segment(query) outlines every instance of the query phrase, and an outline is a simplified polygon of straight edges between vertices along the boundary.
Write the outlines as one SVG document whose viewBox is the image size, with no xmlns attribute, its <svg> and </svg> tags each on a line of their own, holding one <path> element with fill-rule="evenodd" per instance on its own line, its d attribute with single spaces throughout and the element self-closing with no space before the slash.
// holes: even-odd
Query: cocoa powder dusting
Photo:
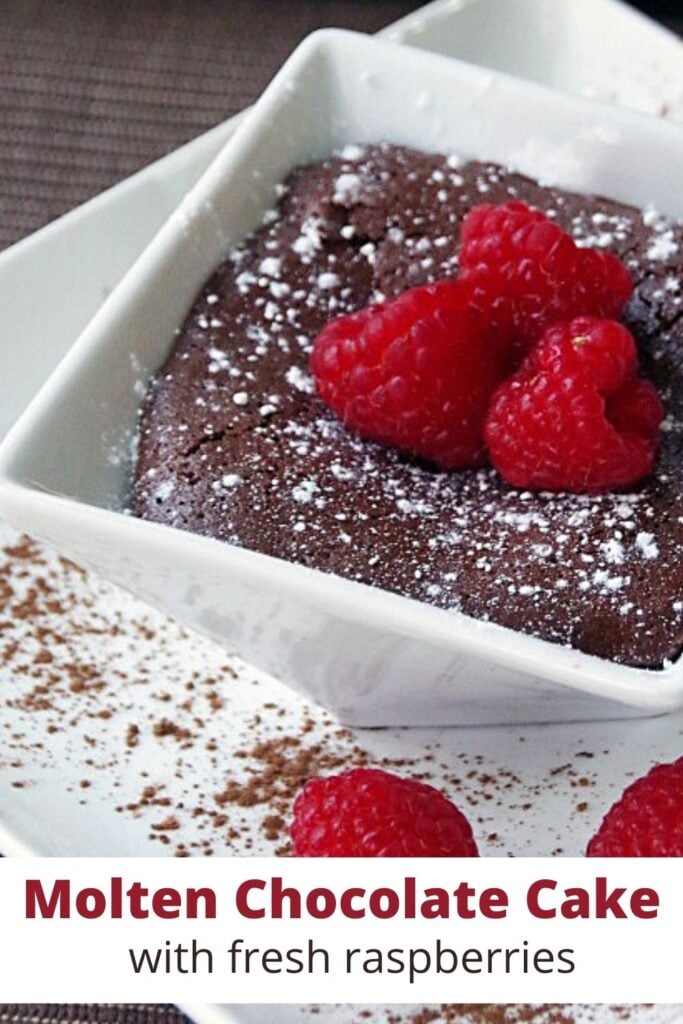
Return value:
<svg viewBox="0 0 683 1024">
<path fill-rule="evenodd" d="M 640 1019 L 645 1023 L 649 1016 L 646 1011 L 654 1009 L 646 1004 L 627 1005 L 577 1004 L 443 1004 L 420 1007 L 408 1006 L 396 1008 L 375 1006 L 371 1007 L 340 1006 L 331 1011 L 329 1007 L 309 1005 L 301 1009 L 304 1019 L 323 1017 L 326 1022 L 334 1020 L 336 1024 L 416 1024 L 603 1024 Z M 667 1007 L 660 1007 L 665 1019 L 673 1015 L 666 1013 Z"/>
<path fill-rule="evenodd" d="M 83 830 L 84 852 L 101 853 L 91 820 L 118 813 L 130 848 L 180 855 L 289 854 L 288 830 L 293 800 L 307 779 L 367 763 L 432 783 L 446 793 L 470 817 L 481 853 L 504 855 L 580 854 L 601 815 L 627 780 L 627 771 L 617 771 L 610 789 L 600 781 L 613 753 L 593 727 L 568 727 L 549 745 L 543 728 L 348 730 L 273 680 L 121 592 L 2 525 L 0 546 L 0 684 L 5 713 L 1 721 L 0 774 L 12 791 L 37 793 L 45 775 L 90 815 Z M 641 747 L 623 736 L 629 771 Z"/>
</svg>

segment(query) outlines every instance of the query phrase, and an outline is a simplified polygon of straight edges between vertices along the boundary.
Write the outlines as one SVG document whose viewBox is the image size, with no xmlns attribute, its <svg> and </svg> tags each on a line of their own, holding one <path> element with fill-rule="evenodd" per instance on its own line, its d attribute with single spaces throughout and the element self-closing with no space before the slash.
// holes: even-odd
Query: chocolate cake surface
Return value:
<svg viewBox="0 0 683 1024">
<path fill-rule="evenodd" d="M 660 668 L 680 655 L 683 637 L 683 228 L 655 212 L 547 187 L 497 166 L 385 145 L 350 147 L 324 162 L 295 170 L 281 188 L 278 208 L 268 213 L 261 229 L 230 254 L 205 285 L 178 334 L 169 357 L 148 388 L 142 411 L 131 509 L 138 515 L 362 582 L 629 665 Z M 480 202 L 503 202 L 518 198 L 548 213 L 581 244 L 607 248 L 626 261 L 637 286 L 625 320 L 638 339 L 643 370 L 656 383 L 667 412 L 655 475 L 632 492 L 595 497 L 525 493 L 505 485 L 492 469 L 446 474 L 351 434 L 316 395 L 308 365 L 313 338 L 329 319 L 457 271 L 459 228 L 465 214 Z"/>
</svg>

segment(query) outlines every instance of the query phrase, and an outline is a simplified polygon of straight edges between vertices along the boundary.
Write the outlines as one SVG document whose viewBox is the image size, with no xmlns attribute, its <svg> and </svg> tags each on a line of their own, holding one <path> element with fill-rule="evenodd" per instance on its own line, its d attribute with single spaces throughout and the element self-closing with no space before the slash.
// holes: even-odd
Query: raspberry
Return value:
<svg viewBox="0 0 683 1024">
<path fill-rule="evenodd" d="M 461 232 L 460 279 L 468 290 L 472 306 L 486 316 L 500 338 L 509 342 L 517 353 L 524 354 L 549 325 L 584 315 L 618 320 L 634 288 L 629 272 L 618 258 L 610 253 L 577 247 L 573 239 L 542 213 L 532 210 L 521 202 L 510 202 L 499 206 L 484 204 L 474 208 L 465 219 Z"/>
<path fill-rule="evenodd" d="M 432 786 L 375 768 L 354 768 L 339 775 L 308 781 L 295 801 L 291 834 L 294 855 L 325 857 L 452 857 L 479 856 L 468 820 L 447 798 Z"/>
<path fill-rule="evenodd" d="M 608 811 L 598 831 L 587 847 L 587 857 L 683 857 L 683 757 L 673 763 L 658 765 L 626 789 L 619 801 Z"/>
<path fill-rule="evenodd" d="M 492 401 L 485 432 L 492 463 L 508 483 L 527 489 L 594 493 L 630 486 L 651 472 L 657 450 L 663 410 L 655 388 L 650 382 L 637 377 L 637 352 L 632 334 L 617 322 L 585 317 L 549 328 L 516 374 L 499 387 Z"/>
<path fill-rule="evenodd" d="M 311 366 L 321 398 L 334 409 L 347 426 L 363 436 L 417 455 L 445 469 L 459 469 L 481 465 L 484 460 L 483 427 L 492 392 L 505 375 L 505 356 L 501 347 L 493 344 L 480 318 L 469 310 L 458 282 L 449 280 L 408 290 L 395 298 L 328 323 L 314 342 Z"/>
</svg>

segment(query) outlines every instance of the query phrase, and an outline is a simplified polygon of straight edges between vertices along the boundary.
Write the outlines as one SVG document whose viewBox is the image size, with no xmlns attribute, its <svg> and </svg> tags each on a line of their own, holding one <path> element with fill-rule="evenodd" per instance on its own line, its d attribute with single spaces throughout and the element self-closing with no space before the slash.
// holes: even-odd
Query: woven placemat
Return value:
<svg viewBox="0 0 683 1024">
<path fill-rule="evenodd" d="M 89 1006 L 82 1004 L 0 1004 L 0 1024 L 188 1024 L 187 1018 L 172 1005 L 130 1004 L 102 1004 Z"/>
<path fill-rule="evenodd" d="M 327 25 L 373 32 L 420 6 L 419 0 L 120 0 L 68 0 L 3 0 L 0 21 L 0 250 L 251 103 L 295 45 L 310 31 Z M 681 0 L 642 0 L 638 5 L 683 31 Z"/>
<path fill-rule="evenodd" d="M 373 32 L 420 6 L 418 0 L 185 0 L 68 0 L 2 0 L 0 35 L 0 249 L 252 103 L 287 55 L 307 33 L 325 25 Z"/>
</svg>

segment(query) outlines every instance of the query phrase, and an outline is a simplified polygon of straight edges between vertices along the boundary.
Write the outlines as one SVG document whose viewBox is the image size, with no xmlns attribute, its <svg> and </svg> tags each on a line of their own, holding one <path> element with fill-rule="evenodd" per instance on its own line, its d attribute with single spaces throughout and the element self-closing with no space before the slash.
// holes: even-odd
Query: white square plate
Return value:
<svg viewBox="0 0 683 1024">
<path fill-rule="evenodd" d="M 282 828 L 271 834 L 264 826 L 265 817 L 280 812 L 287 820 L 299 763 L 315 774 L 332 772 L 363 759 L 408 775 L 423 776 L 444 789 L 470 816 L 482 856 L 581 856 L 602 817 L 627 784 L 657 762 L 669 762 L 683 755 L 683 711 L 664 719 L 555 725 L 352 730 L 344 731 L 323 710 L 307 704 L 280 683 L 169 620 L 112 585 L 85 574 L 39 546 L 26 554 L 10 527 L 0 526 L 0 621 L 11 616 L 15 603 L 21 611 L 8 635 L 3 630 L 0 651 L 16 646 L 16 655 L 0 662 L 3 705 L 0 756 L 0 851 L 13 855 L 64 856 L 144 856 L 174 854 L 182 845 L 192 854 L 273 855 L 283 842 Z M 214 798 L 227 785 L 244 786 L 257 780 L 256 801 L 217 803 Z M 283 786 L 267 785 L 269 745 L 282 760 L 279 771 L 294 781 Z M 169 814 L 178 821 L 162 843 L 157 827 Z M 39 596 L 34 612 L 26 616 L 26 599 L 33 593 Z M 215 826 L 211 811 L 224 811 L 230 822 Z M 147 786 L 155 798 L 140 798 Z"/>
<path fill-rule="evenodd" d="M 348 1005 L 316 1007 L 312 1013 L 310 1007 L 292 1005 L 275 1007 L 266 1005 L 234 1005 L 230 1006 L 210 1005 L 184 1005 L 180 1008 L 199 1024 L 267 1024 L 275 1009 L 278 1024 L 385 1024 L 387 1016 L 401 1024 L 409 1024 L 412 1008 L 400 1005 L 381 1008 L 374 1021 L 371 1015 L 373 1007 Z M 624 1013 L 625 1008 L 602 1005 L 576 1004 L 573 1008 L 574 1024 L 672 1024 L 680 1024 L 683 1019 L 683 1006 L 673 1004 L 645 1007 L 631 1007 Z M 462 1024 L 476 1024 L 476 1014 L 462 1016 Z M 543 1016 L 539 1013 L 536 1024 L 543 1024 Z M 441 1019 L 437 1015 L 432 1024 L 440 1024 Z M 433 1006 L 433 1011 L 438 1012 L 438 1006 Z M 534 1024 L 533 1018 L 526 1024 Z"/>
<path fill-rule="evenodd" d="M 387 29 L 389 40 L 419 47 L 523 77 L 576 94 L 606 100 L 647 113 L 683 121 L 683 42 L 674 34 L 620 0 L 444 0 L 437 0 Z"/>
</svg>

